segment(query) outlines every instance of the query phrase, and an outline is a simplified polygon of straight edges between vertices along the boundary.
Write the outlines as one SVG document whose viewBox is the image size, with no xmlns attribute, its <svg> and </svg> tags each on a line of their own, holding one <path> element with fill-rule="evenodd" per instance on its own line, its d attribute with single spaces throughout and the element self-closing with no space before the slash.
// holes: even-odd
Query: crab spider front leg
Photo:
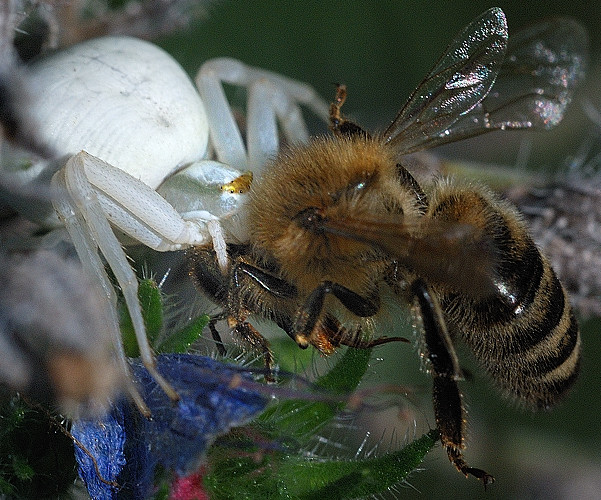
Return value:
<svg viewBox="0 0 601 500">
<path fill-rule="evenodd" d="M 116 311 L 116 295 L 97 250 L 105 257 L 122 291 L 133 325 L 142 360 L 149 372 L 172 400 L 177 400 L 178 396 L 171 386 L 156 370 L 154 357 L 146 336 L 146 331 L 138 300 L 138 282 L 118 239 L 113 232 L 109 222 L 130 237 L 158 251 L 168 251 L 212 242 L 222 268 L 226 268 L 228 262 L 225 242 L 218 219 L 208 212 L 196 211 L 187 221 L 163 198 L 154 190 L 139 180 L 99 159 L 83 151 L 69 159 L 64 167 L 53 177 L 53 184 L 63 194 L 55 200 L 55 208 L 68 231 L 84 266 L 99 282 L 112 305 L 109 327 L 113 335 L 120 363 L 127 374 L 128 363 L 121 344 L 119 324 Z M 132 385 L 129 391 L 136 404 L 144 414 L 150 415 L 147 407 L 137 391 Z"/>
<path fill-rule="evenodd" d="M 268 71 L 248 66 L 234 59 L 226 58 L 218 58 L 206 62 L 199 71 L 196 78 L 196 83 L 205 105 L 210 130 L 211 140 L 219 160 L 242 171 L 250 170 L 258 174 L 269 158 L 279 151 L 279 138 L 276 119 L 280 122 L 286 140 L 295 143 L 308 141 L 309 135 L 299 105 L 304 105 L 325 121 L 328 121 L 328 106 L 309 85 L 282 76 Z M 240 132 L 223 90 L 222 83 L 248 87 L 247 112 L 247 153 Z"/>
<path fill-rule="evenodd" d="M 177 250 L 193 245 L 206 244 L 210 240 L 206 227 L 206 222 L 217 218 L 207 213 L 198 215 L 194 220 L 186 220 L 164 199 L 152 188 L 120 169 L 113 167 L 102 160 L 82 151 L 67 162 L 66 170 L 81 169 L 83 177 L 74 179 L 72 184 L 68 185 L 68 192 L 85 190 L 84 183 L 94 189 L 98 201 L 104 213 L 111 223 L 136 241 L 158 251 L 168 251 Z"/>
<path fill-rule="evenodd" d="M 111 223 L 132 239 L 157 251 L 171 251 L 186 248 L 192 245 L 201 245 L 212 241 L 222 269 L 227 267 L 227 255 L 225 251 L 225 239 L 220 227 L 218 217 L 206 211 L 199 210 L 182 214 L 178 213 L 168 202 L 153 189 L 120 169 L 114 167 L 102 160 L 82 151 L 68 161 L 69 169 L 77 168 L 83 171 L 82 183 L 89 184 L 93 190 L 105 216 Z M 67 187 L 68 192 L 77 191 L 85 191 L 86 186 L 74 183 Z"/>
<path fill-rule="evenodd" d="M 123 374 L 129 374 L 129 365 L 122 347 L 121 334 L 116 306 L 117 298 L 113 287 L 107 275 L 103 264 L 97 252 L 97 246 L 90 232 L 86 230 L 87 225 L 81 213 L 76 210 L 73 202 L 65 195 L 56 198 L 54 205 L 56 212 L 68 231 L 83 267 L 90 275 L 96 279 L 95 283 L 99 283 L 111 306 L 106 308 L 109 334 L 111 335 L 113 346 L 117 346 L 116 351 L 118 361 Z M 124 377 L 128 392 L 137 406 L 144 415 L 150 416 L 150 411 L 129 377 Z M 64 171 L 59 171 L 53 180 L 53 186 L 65 186 Z"/>
<path fill-rule="evenodd" d="M 120 244 L 109 225 L 109 221 L 130 236 L 154 249 L 163 250 L 177 249 L 192 244 L 203 244 L 209 240 L 208 230 L 204 231 L 200 224 L 183 220 L 173 208 L 151 188 L 125 173 L 82 151 L 70 159 L 54 178 L 54 183 L 66 193 L 56 207 L 72 237 L 82 261 L 99 280 L 112 304 L 116 302 L 114 292 L 97 253 L 97 248 L 106 259 L 121 289 L 131 316 L 142 359 L 149 372 L 172 399 L 177 399 L 177 394 L 156 370 L 152 351 L 145 334 L 145 328 L 138 301 L 138 280 L 129 264 Z M 215 248 L 223 251 L 225 244 L 220 233 L 213 228 L 212 235 L 216 240 Z M 111 328 L 119 336 L 118 322 L 114 313 Z M 127 364 L 124 352 L 120 348 L 119 356 L 123 365 Z M 120 339 L 116 338 L 116 345 L 120 345 Z"/>
</svg>

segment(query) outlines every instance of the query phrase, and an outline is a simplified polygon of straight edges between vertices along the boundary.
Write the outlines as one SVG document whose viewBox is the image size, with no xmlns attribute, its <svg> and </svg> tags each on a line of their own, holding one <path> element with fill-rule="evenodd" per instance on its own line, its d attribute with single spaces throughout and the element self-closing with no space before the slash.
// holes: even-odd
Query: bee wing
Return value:
<svg viewBox="0 0 601 500">
<path fill-rule="evenodd" d="M 479 104 L 489 92 L 499 72 L 507 48 L 508 34 L 505 16 L 500 8 L 491 8 L 466 26 L 451 43 L 432 70 L 416 89 L 383 135 L 384 141 L 397 143 L 402 154 L 422 149 L 432 143 L 437 143 L 447 130 L 463 115 Z"/>
<path fill-rule="evenodd" d="M 442 286 L 449 290 L 463 293 L 473 297 L 489 296 L 497 291 L 494 285 L 494 243 L 473 225 L 433 219 L 423 219 L 408 221 L 390 218 L 372 217 L 367 215 L 362 217 L 326 218 L 320 221 L 320 229 L 331 234 L 367 243 L 379 248 L 403 265 L 409 268 L 432 283 Z"/>
<path fill-rule="evenodd" d="M 480 129 L 479 133 L 492 129 L 551 128 L 560 122 L 570 101 L 575 87 L 583 79 L 587 61 L 588 47 L 588 37 L 584 28 L 574 20 L 566 18 L 554 18 L 525 28 L 510 37 L 506 57 L 493 88 L 477 108 L 478 114 L 483 118 L 488 117 L 488 127 L 484 130 Z M 474 116 L 461 117 L 463 122 L 472 117 L 471 123 L 475 123 Z M 461 129 L 468 130 L 467 123 Z"/>
<path fill-rule="evenodd" d="M 551 19 L 523 29 L 509 38 L 505 55 L 499 50 L 492 54 L 494 66 L 486 66 L 487 58 L 482 59 L 480 48 L 473 45 L 468 32 L 482 26 L 482 30 L 491 32 L 492 44 L 499 35 L 486 26 L 485 16 L 494 14 L 495 9 L 491 9 L 465 29 L 451 46 L 455 45 L 465 36 L 473 62 L 467 57 L 466 73 L 474 62 L 490 70 L 474 74 L 473 82 L 484 84 L 476 88 L 473 97 L 478 101 L 472 104 L 469 72 L 464 79 L 466 86 L 461 92 L 447 86 L 462 79 L 454 74 L 449 82 L 432 79 L 434 71 L 421 84 L 384 134 L 384 140 L 394 144 L 401 155 L 474 136 L 497 129 L 551 128 L 561 120 L 578 82 L 583 78 L 586 65 L 588 40 L 584 28 L 575 21 L 565 18 Z M 434 70 L 437 70 L 449 55 L 448 50 Z M 445 111 L 450 108 L 455 114 Z"/>
</svg>

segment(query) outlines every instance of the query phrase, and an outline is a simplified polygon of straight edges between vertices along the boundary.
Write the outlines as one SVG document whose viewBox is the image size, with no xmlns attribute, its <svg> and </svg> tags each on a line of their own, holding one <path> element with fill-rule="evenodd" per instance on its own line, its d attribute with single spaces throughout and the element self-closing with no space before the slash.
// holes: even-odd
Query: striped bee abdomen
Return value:
<svg viewBox="0 0 601 500">
<path fill-rule="evenodd" d="M 430 207 L 431 216 L 467 223 L 479 220 L 483 233 L 492 243 L 496 263 L 492 273 L 495 293 L 490 296 L 477 298 L 451 293 L 441 294 L 441 305 L 451 326 L 472 349 L 479 361 L 506 395 L 529 407 L 537 409 L 548 408 L 557 402 L 573 384 L 578 375 L 580 360 L 580 339 L 578 325 L 565 291 L 548 261 L 536 247 L 515 209 L 485 192 L 459 189 L 455 191 L 447 190 Z"/>
</svg>

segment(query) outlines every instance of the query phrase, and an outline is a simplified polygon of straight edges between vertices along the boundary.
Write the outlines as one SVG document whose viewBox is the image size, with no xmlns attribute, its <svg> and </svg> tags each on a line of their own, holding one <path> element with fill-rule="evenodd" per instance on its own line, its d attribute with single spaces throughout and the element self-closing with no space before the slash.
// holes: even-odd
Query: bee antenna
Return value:
<svg viewBox="0 0 601 500">
<path fill-rule="evenodd" d="M 370 137 L 369 133 L 367 132 L 358 125 L 344 118 L 341 112 L 341 108 L 346 100 L 347 94 L 347 88 L 345 84 L 336 83 L 336 94 L 334 100 L 330 105 L 329 118 L 329 129 L 336 135 L 342 137 L 349 137 L 362 136 L 368 138 Z"/>
</svg>

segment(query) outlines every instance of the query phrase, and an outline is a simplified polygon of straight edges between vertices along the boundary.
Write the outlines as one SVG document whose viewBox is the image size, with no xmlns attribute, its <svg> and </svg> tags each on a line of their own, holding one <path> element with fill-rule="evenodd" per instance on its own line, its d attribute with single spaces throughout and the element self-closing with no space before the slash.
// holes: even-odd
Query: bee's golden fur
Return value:
<svg viewBox="0 0 601 500">
<path fill-rule="evenodd" d="M 335 280 L 361 294 L 368 290 L 385 270 L 386 265 L 380 252 L 371 245 L 332 235 L 318 236 L 290 222 L 305 207 L 321 207 L 325 215 L 333 218 L 371 216 L 392 212 L 409 214 L 414 211 L 415 200 L 398 189 L 395 173 L 395 164 L 392 151 L 377 141 L 369 139 L 339 139 L 323 137 L 315 140 L 306 148 L 293 148 L 282 153 L 274 163 L 274 168 L 268 169 L 258 182 L 252 185 L 249 209 L 253 245 L 259 256 L 275 259 L 279 264 L 283 277 L 294 283 L 306 295 L 325 279 Z M 369 188 L 354 189 L 360 182 L 369 182 Z M 371 193 L 364 197 L 366 189 Z"/>
</svg>

